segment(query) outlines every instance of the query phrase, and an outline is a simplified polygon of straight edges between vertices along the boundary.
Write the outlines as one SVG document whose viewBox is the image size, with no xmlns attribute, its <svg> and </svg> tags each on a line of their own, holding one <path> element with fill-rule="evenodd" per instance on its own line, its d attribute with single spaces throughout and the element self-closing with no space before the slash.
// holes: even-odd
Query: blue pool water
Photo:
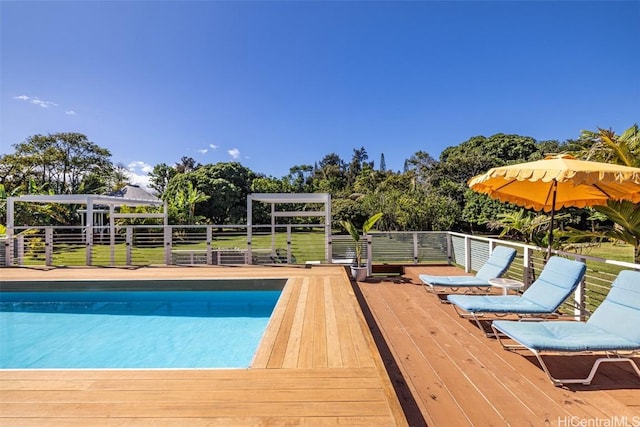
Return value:
<svg viewBox="0 0 640 427">
<path fill-rule="evenodd" d="M 281 291 L 261 290 L 257 291 L 185 291 L 17 292 L 1 292 L 0 297 L 0 369 L 42 368 L 240 368 L 249 366 Z"/>
</svg>

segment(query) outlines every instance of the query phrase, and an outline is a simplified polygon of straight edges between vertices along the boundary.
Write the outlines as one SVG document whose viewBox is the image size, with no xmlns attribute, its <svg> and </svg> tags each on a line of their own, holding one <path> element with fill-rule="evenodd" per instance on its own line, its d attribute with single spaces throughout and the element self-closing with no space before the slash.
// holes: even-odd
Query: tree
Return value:
<svg viewBox="0 0 640 427">
<path fill-rule="evenodd" d="M 92 179 L 94 183 L 83 187 L 101 188 L 112 180 L 115 170 L 110 160 L 111 155 L 109 151 L 88 140 L 85 135 L 77 133 L 58 133 L 46 135 L 33 135 L 23 142 L 14 145 L 15 153 L 2 156 L 0 170 L 3 174 L 1 181 L 9 190 L 25 185 L 30 179 L 34 180 L 39 187 L 49 190 L 57 194 L 77 194 L 82 187 L 85 180 Z M 96 185 L 96 181 L 105 185 Z"/>
<path fill-rule="evenodd" d="M 550 220 L 549 216 L 542 214 L 535 215 L 530 212 L 523 209 L 501 213 L 497 215 L 497 220 L 489 221 L 489 228 L 494 229 L 501 229 L 500 237 L 509 236 L 523 241 L 527 244 L 535 244 L 538 246 L 544 246 L 544 237 L 547 231 Z"/>
<path fill-rule="evenodd" d="M 198 204 L 209 200 L 210 196 L 203 193 L 194 187 L 193 182 L 187 181 L 185 186 L 179 189 L 175 196 L 170 199 L 168 204 L 172 217 L 180 224 L 196 224 L 202 221 L 204 217 L 196 216 L 196 207 Z"/>
<path fill-rule="evenodd" d="M 424 151 L 418 151 L 406 160 L 404 166 L 404 172 L 414 172 L 418 176 L 425 178 L 427 177 L 429 173 L 435 166 L 437 162 L 430 154 Z"/>
<path fill-rule="evenodd" d="M 288 192 L 299 193 L 312 192 L 312 188 L 313 176 L 312 178 L 313 168 L 311 165 L 298 165 L 290 168 L 289 173 L 284 179 L 287 184 Z"/>
<path fill-rule="evenodd" d="M 518 135 L 497 134 L 490 137 L 479 136 L 473 137 L 457 146 L 447 148 L 441 153 L 439 162 L 429 171 L 429 181 L 435 193 L 457 202 L 459 211 L 463 211 L 466 203 L 470 198 L 466 196 L 468 188 L 467 182 L 472 177 L 485 172 L 494 167 L 541 158 L 540 149 L 533 138 Z M 477 212 L 473 214 L 467 210 L 466 220 L 493 215 L 491 209 L 486 212 Z M 489 204 L 475 207 L 490 207 Z M 462 221 L 458 221 L 457 224 L 464 225 Z"/>
<path fill-rule="evenodd" d="M 347 183 L 345 172 L 345 167 L 344 163 L 338 155 L 334 153 L 330 153 L 323 158 L 319 163 L 317 168 L 314 171 L 314 178 L 313 183 L 314 185 L 313 192 L 328 192 L 335 196 L 336 195 L 344 191 Z"/>
<path fill-rule="evenodd" d="M 67 206 L 59 204 L 47 204 L 37 203 L 27 204 L 21 203 L 14 207 L 14 224 L 18 224 L 34 226 L 44 226 L 68 224 L 72 222 L 73 212 Z M 6 216 L 7 200 L 8 197 L 17 197 L 23 195 L 52 195 L 53 191 L 46 191 L 37 185 L 34 179 L 30 179 L 26 185 L 14 188 L 11 192 L 7 192 L 4 185 L 0 184 L 0 223 L 5 224 L 7 220 Z"/>
<path fill-rule="evenodd" d="M 287 177 L 279 179 L 269 176 L 259 176 L 251 180 L 250 193 L 281 193 L 290 192 L 288 179 Z M 265 203 L 254 203 L 252 207 L 253 223 L 256 224 L 266 224 L 270 222 L 271 214 L 270 205 Z"/>
<path fill-rule="evenodd" d="M 487 225 L 499 215 L 515 209 L 510 205 L 491 198 L 487 195 L 478 193 L 468 188 L 464 194 L 465 199 L 461 219 L 465 222 L 470 225 L 472 231 L 476 228 L 483 231 L 487 229 Z"/>
<path fill-rule="evenodd" d="M 586 130 L 582 132 L 581 139 L 590 143 L 590 146 L 586 152 L 581 153 L 586 160 L 592 160 L 623 165 L 634 167 L 640 167 L 640 131 L 638 125 L 634 124 L 621 135 L 617 135 L 612 129 L 605 130 L 600 128 L 596 131 L 590 131 Z"/>
<path fill-rule="evenodd" d="M 161 163 L 153 167 L 153 171 L 149 174 L 150 178 L 150 187 L 160 198 L 163 195 L 170 181 L 178 172 L 176 168 L 169 166 L 165 163 Z"/>
<path fill-rule="evenodd" d="M 171 179 L 163 196 L 163 200 L 169 200 L 177 196 L 180 190 L 187 187 L 189 181 L 201 193 L 210 196 L 208 200 L 198 203 L 195 209 L 195 215 L 204 217 L 216 224 L 223 224 L 230 223 L 237 224 L 246 221 L 246 198 L 249 193 L 252 181 L 255 177 L 255 173 L 236 162 L 225 163 L 221 162 L 214 165 L 204 165 L 189 173 L 179 173 Z"/>
<path fill-rule="evenodd" d="M 178 173 L 188 173 L 194 171 L 200 167 L 201 165 L 194 160 L 194 159 L 190 157 L 185 156 L 181 158 L 180 163 L 176 163 L 175 168 Z"/>
<path fill-rule="evenodd" d="M 116 191 L 121 189 L 130 184 L 129 171 L 122 163 L 117 163 L 113 168 L 113 172 L 111 176 L 111 181 L 109 185 L 110 188 L 106 191 Z"/>
<path fill-rule="evenodd" d="M 613 131 L 599 128 L 597 132 L 591 131 L 583 131 L 581 137 L 583 141 L 591 142 L 591 147 L 581 153 L 588 159 L 599 160 L 632 167 L 640 167 L 640 134 L 638 125 L 634 124 L 619 136 Z M 623 241 L 630 244 L 634 247 L 634 263 L 640 263 L 640 204 L 635 205 L 628 201 L 609 201 L 606 206 L 597 206 L 593 209 L 605 216 L 615 224 L 613 228 L 605 228 L 599 232 L 593 233 L 588 233 L 593 239 L 609 238 Z"/>
<path fill-rule="evenodd" d="M 332 199 L 332 204 L 331 209 L 333 222 L 332 226 L 336 227 L 339 226 L 341 221 L 348 221 L 358 226 L 362 225 L 370 215 L 362 203 L 361 203 L 349 198 L 340 198 L 336 199 Z"/>
<path fill-rule="evenodd" d="M 353 149 L 353 154 L 352 159 L 347 168 L 346 173 L 347 185 L 353 185 L 360 174 L 366 169 L 373 169 L 373 163 L 367 162 L 368 158 L 368 155 L 365 148 L 361 147 L 360 149 Z"/>
<path fill-rule="evenodd" d="M 638 206 L 628 201 L 609 201 L 607 206 L 599 206 L 593 207 L 596 211 L 604 215 L 614 223 L 613 227 L 604 230 L 601 235 L 608 238 L 621 241 L 631 245 L 634 249 L 634 263 L 640 264 L 640 210 Z"/>
<path fill-rule="evenodd" d="M 286 178 L 282 179 L 278 179 L 270 176 L 258 176 L 251 181 L 251 185 L 250 189 L 251 193 L 277 193 L 290 192 L 284 189 L 288 187 L 287 186 Z"/>
<path fill-rule="evenodd" d="M 377 187 L 389 177 L 394 174 L 391 172 L 376 171 L 376 170 L 367 168 L 357 177 L 355 182 L 352 187 L 353 193 L 362 194 L 370 193 L 374 191 Z"/>
</svg>

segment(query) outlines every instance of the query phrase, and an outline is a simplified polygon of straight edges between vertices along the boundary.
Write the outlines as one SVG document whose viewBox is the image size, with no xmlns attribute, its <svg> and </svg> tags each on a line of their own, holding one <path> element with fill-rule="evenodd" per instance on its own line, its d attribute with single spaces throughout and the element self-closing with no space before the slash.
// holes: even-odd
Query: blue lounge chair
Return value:
<svg viewBox="0 0 640 427">
<path fill-rule="evenodd" d="M 419 277 L 423 284 L 430 287 L 431 291 L 435 293 L 435 286 L 456 291 L 460 288 L 471 288 L 475 287 L 482 288 L 488 288 L 491 286 L 487 280 L 500 277 L 508 270 L 516 255 L 516 249 L 500 246 L 496 246 L 483 266 L 477 272 L 475 276 L 437 276 L 422 274 Z"/>
<path fill-rule="evenodd" d="M 515 314 L 521 317 L 534 317 L 543 318 L 555 314 L 556 310 L 569 296 L 575 290 L 585 273 L 587 267 L 584 263 L 555 256 L 550 258 L 537 279 L 521 296 L 513 295 L 448 295 L 447 299 L 454 307 L 461 317 L 473 318 L 482 331 L 483 329 L 480 320 L 488 315 L 500 315 Z M 486 335 L 492 335 L 485 331 Z"/>
<path fill-rule="evenodd" d="M 621 352 L 632 353 L 640 351 L 640 271 L 625 271 L 620 272 L 606 298 L 586 322 L 566 321 L 520 322 L 502 320 L 493 322 L 492 327 L 499 340 L 501 334 L 516 341 L 519 345 L 508 345 L 501 341 L 504 348 L 511 349 L 528 349 L 536 356 L 544 371 L 555 385 L 566 383 L 590 384 L 600 364 L 604 362 L 627 362 L 631 364 L 636 373 L 640 377 L 640 367 L 629 357 L 624 357 Z M 542 358 L 543 353 L 559 353 L 580 354 L 593 352 L 604 353 L 605 357 L 597 358 L 588 376 L 581 379 L 558 379 L 552 376 Z"/>
</svg>

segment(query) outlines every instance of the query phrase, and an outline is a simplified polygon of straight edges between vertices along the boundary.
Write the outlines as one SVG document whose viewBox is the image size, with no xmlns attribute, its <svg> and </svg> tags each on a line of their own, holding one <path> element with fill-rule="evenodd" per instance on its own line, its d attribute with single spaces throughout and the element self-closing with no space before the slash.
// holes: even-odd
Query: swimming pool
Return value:
<svg viewBox="0 0 640 427">
<path fill-rule="evenodd" d="M 245 368 L 249 366 L 281 292 L 278 285 L 263 286 L 256 290 L 255 283 L 244 284 L 243 290 L 228 290 L 238 287 L 238 283 L 217 286 L 208 282 L 188 285 L 191 290 L 177 290 L 169 283 L 147 283 L 135 290 L 121 290 L 125 285 L 111 282 L 108 286 L 87 281 L 86 286 L 95 290 L 78 290 L 84 287 L 74 282 L 73 289 L 19 292 L 0 292 L 0 369 L 32 369 L 52 368 L 56 369 L 149 368 Z M 149 290 L 156 287 L 162 290 Z"/>
</svg>

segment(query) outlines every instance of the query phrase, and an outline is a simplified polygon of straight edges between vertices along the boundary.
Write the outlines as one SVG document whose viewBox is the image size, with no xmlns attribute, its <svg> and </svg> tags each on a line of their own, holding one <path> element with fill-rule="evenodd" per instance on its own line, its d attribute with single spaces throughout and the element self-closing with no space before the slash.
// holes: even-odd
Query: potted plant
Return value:
<svg viewBox="0 0 640 427">
<path fill-rule="evenodd" d="M 362 264 L 362 248 L 363 242 L 361 241 L 361 237 L 365 237 L 367 233 L 383 215 L 383 213 L 379 212 L 367 219 L 364 223 L 361 230 L 358 230 L 350 220 L 342 220 L 338 223 L 350 234 L 354 242 L 355 262 L 351 269 L 353 278 L 360 282 L 368 276 L 368 266 Z"/>
</svg>

